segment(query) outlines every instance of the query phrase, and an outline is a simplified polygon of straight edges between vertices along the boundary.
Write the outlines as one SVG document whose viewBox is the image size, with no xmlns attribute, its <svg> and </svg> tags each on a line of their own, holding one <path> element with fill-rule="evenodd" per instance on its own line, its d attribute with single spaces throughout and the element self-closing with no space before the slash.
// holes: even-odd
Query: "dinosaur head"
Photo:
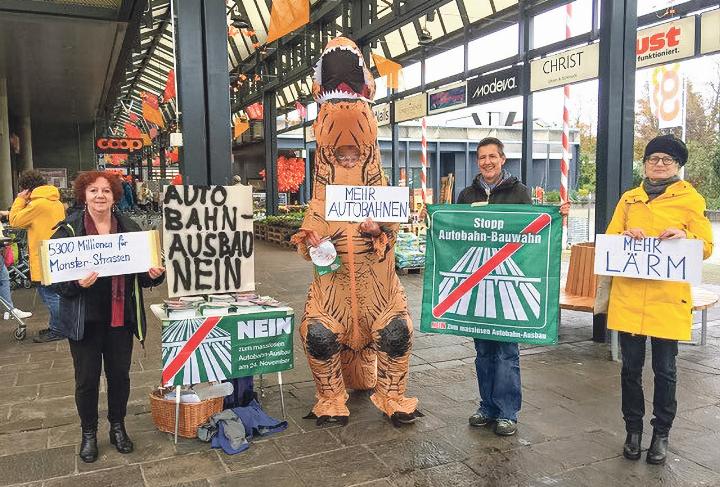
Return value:
<svg viewBox="0 0 720 487">
<path fill-rule="evenodd" d="M 371 102 L 375 92 L 375 84 L 372 76 L 365 64 L 362 53 L 355 43 L 346 37 L 338 37 L 329 41 L 315 67 L 313 79 L 313 94 L 317 102 L 321 104 L 329 100 L 350 100 L 357 99 Z"/>
</svg>

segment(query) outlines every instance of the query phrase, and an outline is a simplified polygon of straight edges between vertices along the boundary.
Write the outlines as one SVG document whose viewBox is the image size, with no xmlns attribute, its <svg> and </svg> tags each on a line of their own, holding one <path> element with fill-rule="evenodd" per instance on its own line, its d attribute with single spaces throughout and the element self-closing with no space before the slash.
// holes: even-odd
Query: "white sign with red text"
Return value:
<svg viewBox="0 0 720 487">
<path fill-rule="evenodd" d="M 636 43 L 636 69 L 644 67 L 659 64 L 665 64 L 677 60 L 692 57 L 695 51 L 695 16 L 669 22 L 638 31 Z"/>
</svg>

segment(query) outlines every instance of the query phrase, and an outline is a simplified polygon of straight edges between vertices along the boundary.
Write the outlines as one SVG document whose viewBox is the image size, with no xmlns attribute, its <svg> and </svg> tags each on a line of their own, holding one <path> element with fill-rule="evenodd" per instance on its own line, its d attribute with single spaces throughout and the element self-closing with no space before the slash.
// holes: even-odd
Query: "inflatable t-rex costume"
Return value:
<svg viewBox="0 0 720 487">
<path fill-rule="evenodd" d="M 422 415 L 417 409 L 417 399 L 405 397 L 413 330 L 407 307 L 406 296 L 395 272 L 394 245 L 398 224 L 382 225 L 378 236 L 362 233 L 359 223 L 325 221 L 325 186 L 331 185 L 386 186 L 377 145 L 377 122 L 368 104 L 375 91 L 374 80 L 364 64 L 361 52 L 352 41 L 339 36 L 329 42 L 315 68 L 313 94 L 321 106 L 313 128 L 317 142 L 313 195 L 300 231 L 292 237 L 302 257 L 309 259 L 307 236 L 314 231 L 320 237 L 328 237 L 336 248 L 343 265 L 338 271 L 320 276 L 317 272 L 310 288 L 300 330 L 300 334 L 315 381 L 317 402 L 308 418 L 317 418 L 318 426 L 329 420 L 346 424 L 349 414 L 346 389 L 366 390 L 375 388 L 370 400 L 397 425 L 411 421 Z"/>
</svg>

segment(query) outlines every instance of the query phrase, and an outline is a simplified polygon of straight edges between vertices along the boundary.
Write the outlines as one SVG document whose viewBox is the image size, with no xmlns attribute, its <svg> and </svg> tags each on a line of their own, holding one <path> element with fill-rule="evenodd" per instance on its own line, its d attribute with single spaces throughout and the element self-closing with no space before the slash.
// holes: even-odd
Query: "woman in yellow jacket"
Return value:
<svg viewBox="0 0 720 487">
<path fill-rule="evenodd" d="M 645 406 L 642 385 L 642 371 L 645 360 L 647 336 L 651 337 L 654 380 L 653 417 L 653 435 L 646 459 L 649 464 L 664 464 L 668 445 L 668 435 L 677 410 L 676 393 L 676 358 L 679 340 L 687 340 L 691 338 L 692 315 L 691 289 L 689 283 L 613 277 L 608 310 L 608 328 L 618 331 L 623 362 L 621 376 L 622 408 L 627 434 L 623 452 L 626 459 L 637 460 L 641 455 L 641 441 Z M 640 186 L 625 193 L 618 204 L 606 233 L 627 235 L 636 239 L 651 237 L 662 239 L 675 239 L 682 238 L 703 240 L 703 258 L 708 258 L 712 252 L 713 245 L 711 224 L 705 216 L 705 199 L 687 182 L 679 179 L 678 172 L 687 160 L 688 152 L 684 143 L 670 134 L 651 139 L 644 151 L 644 164 L 645 178 Z"/>
<path fill-rule="evenodd" d="M 44 176 L 39 171 L 31 170 L 21 174 L 18 181 L 18 185 L 21 191 L 13 203 L 9 215 L 10 226 L 27 229 L 29 260 L 32 281 L 37 282 L 42 281 L 42 269 L 40 253 L 41 241 L 49 239 L 54 232 L 53 227 L 65 218 L 65 212 L 58 189 L 54 186 L 48 185 Z M 64 339 L 58 332 L 59 296 L 50 286 L 38 285 L 38 293 L 49 310 L 49 318 L 48 329 L 40 331 L 33 341 L 39 343 Z"/>
</svg>

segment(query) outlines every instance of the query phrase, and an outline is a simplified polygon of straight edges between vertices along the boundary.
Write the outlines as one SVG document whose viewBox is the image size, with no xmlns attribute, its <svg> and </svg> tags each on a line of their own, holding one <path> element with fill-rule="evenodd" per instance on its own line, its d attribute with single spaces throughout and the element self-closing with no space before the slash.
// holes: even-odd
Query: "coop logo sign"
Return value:
<svg viewBox="0 0 720 487">
<path fill-rule="evenodd" d="M 596 43 L 574 49 L 531 62 L 531 91 L 536 91 L 562 85 L 570 84 L 598 77 L 599 55 L 599 44 Z"/>
<path fill-rule="evenodd" d="M 143 140 L 135 138 L 115 138 L 108 137 L 104 138 L 98 138 L 96 141 L 97 152 L 110 154 L 115 153 L 122 153 L 126 154 L 142 150 L 143 146 Z"/>
<path fill-rule="evenodd" d="M 669 22 L 653 27 L 638 31 L 636 43 L 636 67 L 640 68 L 658 64 L 665 64 L 669 62 L 693 56 L 695 51 L 695 17 L 688 17 L 675 21 Z"/>
<path fill-rule="evenodd" d="M 489 102 L 509 97 L 520 95 L 520 71 L 519 67 L 511 67 L 511 68 L 487 75 L 472 79 L 468 81 L 468 105 L 475 105 Z"/>
</svg>

